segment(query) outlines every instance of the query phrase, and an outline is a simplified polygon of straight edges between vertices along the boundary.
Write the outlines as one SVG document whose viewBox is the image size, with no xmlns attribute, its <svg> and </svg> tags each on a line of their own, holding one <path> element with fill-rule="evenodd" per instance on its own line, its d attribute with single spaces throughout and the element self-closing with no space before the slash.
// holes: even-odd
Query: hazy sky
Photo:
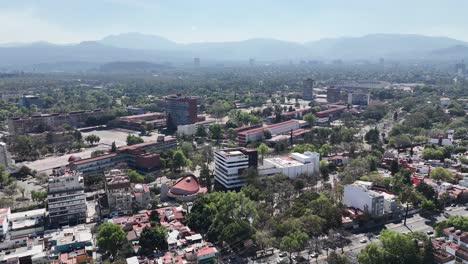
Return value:
<svg viewBox="0 0 468 264">
<path fill-rule="evenodd" d="M 468 41 L 468 1 L 462 0 L 274 0 L 84 0 L 0 0 L 0 43 L 13 42 L 47 41 L 59 43 L 66 43 L 97 39 L 107 35 L 128 32 L 138 32 L 160 35 L 179 42 L 221 41 L 240 40 L 257 37 L 264 37 L 303 42 L 328 37 L 359 36 L 371 33 L 411 33 L 438 36 L 446 36 Z"/>
</svg>

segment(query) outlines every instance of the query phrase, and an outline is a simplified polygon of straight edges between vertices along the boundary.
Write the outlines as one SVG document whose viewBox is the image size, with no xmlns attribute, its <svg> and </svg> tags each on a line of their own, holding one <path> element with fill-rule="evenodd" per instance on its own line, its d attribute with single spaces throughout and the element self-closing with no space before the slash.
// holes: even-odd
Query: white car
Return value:
<svg viewBox="0 0 468 264">
<path fill-rule="evenodd" d="M 317 258 L 318 257 L 318 253 L 316 252 L 314 252 L 310 254 L 310 257 L 313 258 Z"/>
</svg>

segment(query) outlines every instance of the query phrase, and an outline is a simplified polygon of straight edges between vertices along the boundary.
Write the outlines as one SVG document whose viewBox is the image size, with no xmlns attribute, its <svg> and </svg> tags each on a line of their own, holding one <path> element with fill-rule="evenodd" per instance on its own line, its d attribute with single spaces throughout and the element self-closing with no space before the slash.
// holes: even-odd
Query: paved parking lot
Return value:
<svg viewBox="0 0 468 264">
<path fill-rule="evenodd" d="M 78 156 L 82 158 L 87 158 L 91 157 L 91 152 L 98 150 L 108 150 L 110 147 L 106 145 L 98 145 L 91 148 L 84 149 L 83 151 L 74 153 L 66 154 L 59 156 L 54 156 L 48 157 L 34 161 L 30 162 L 24 162 L 16 164 L 19 166 L 24 165 L 28 167 L 33 170 L 40 172 L 44 172 L 49 173 L 51 169 L 57 167 L 64 166 L 68 164 L 68 160 L 71 155 Z"/>
<path fill-rule="evenodd" d="M 87 132 L 83 132 L 83 138 L 87 136 L 92 134 L 96 135 L 100 137 L 100 144 L 111 145 L 113 141 L 114 142 L 116 143 L 116 146 L 121 146 L 126 145 L 126 139 L 128 135 L 133 135 L 140 136 L 140 135 L 138 131 L 134 131 L 125 129 L 116 129 L 96 130 Z M 142 137 L 144 141 L 156 140 L 159 133 L 155 132 L 148 136 L 141 136 Z"/>
</svg>

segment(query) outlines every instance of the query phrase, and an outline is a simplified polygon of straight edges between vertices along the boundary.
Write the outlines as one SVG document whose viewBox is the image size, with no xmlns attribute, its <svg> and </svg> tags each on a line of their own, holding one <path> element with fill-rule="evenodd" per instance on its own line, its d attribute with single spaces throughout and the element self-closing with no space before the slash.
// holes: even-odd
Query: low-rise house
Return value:
<svg viewBox="0 0 468 264">
<path fill-rule="evenodd" d="M 29 263 L 35 264 L 50 263 L 49 259 L 46 252 L 44 251 L 44 247 L 41 243 L 40 245 L 21 247 L 5 251 L 0 252 L 0 263 L 16 264 Z"/>
<path fill-rule="evenodd" d="M 53 232 L 46 235 L 45 236 L 52 247 L 52 251 L 58 254 L 64 252 L 68 252 L 84 248 L 93 245 L 93 237 L 90 228 L 84 225 L 78 225 L 78 226 L 61 229 Z"/>
<path fill-rule="evenodd" d="M 42 233 L 44 230 L 44 224 L 46 216 L 46 209 L 35 209 L 37 210 L 32 210 L 21 212 L 14 213 L 10 214 L 10 230 L 9 232 L 11 237 L 15 238 L 16 237 L 27 235 L 36 235 Z"/>
</svg>

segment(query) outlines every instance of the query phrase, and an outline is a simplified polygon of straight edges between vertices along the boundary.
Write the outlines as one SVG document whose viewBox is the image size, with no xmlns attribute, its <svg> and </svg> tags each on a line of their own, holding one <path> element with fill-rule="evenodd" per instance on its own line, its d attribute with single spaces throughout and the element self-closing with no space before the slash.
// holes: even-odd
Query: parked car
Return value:
<svg viewBox="0 0 468 264">
<path fill-rule="evenodd" d="M 313 258 L 317 258 L 318 257 L 318 253 L 316 252 L 314 252 L 310 254 L 310 257 Z"/>
<path fill-rule="evenodd" d="M 360 243 L 367 243 L 367 239 L 364 238 L 360 240 Z"/>
</svg>

